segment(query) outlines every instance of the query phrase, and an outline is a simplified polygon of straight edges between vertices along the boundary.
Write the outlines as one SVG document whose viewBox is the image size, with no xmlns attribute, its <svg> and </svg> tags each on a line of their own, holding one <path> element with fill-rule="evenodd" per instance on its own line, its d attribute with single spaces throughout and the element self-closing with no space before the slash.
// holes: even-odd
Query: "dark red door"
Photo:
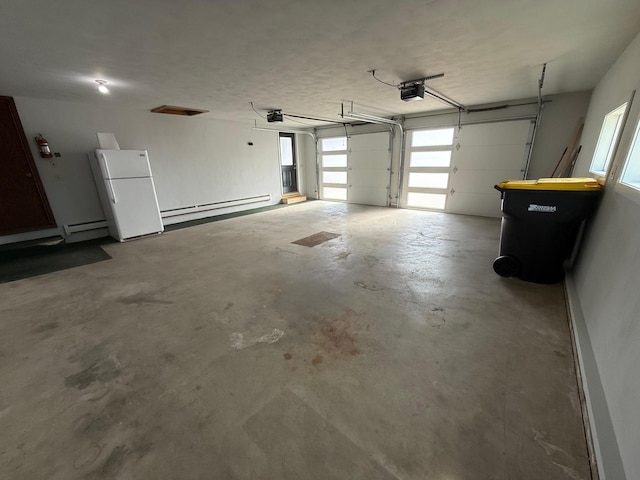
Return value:
<svg viewBox="0 0 640 480">
<path fill-rule="evenodd" d="M 0 96 L 0 235 L 4 235 L 49 228 L 54 228 L 56 224 L 42 185 L 12 97 Z"/>
</svg>

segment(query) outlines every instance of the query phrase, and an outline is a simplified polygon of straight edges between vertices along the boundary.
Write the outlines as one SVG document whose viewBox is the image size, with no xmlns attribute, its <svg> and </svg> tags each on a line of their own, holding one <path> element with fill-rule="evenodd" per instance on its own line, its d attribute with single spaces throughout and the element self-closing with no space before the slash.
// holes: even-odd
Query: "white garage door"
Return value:
<svg viewBox="0 0 640 480">
<path fill-rule="evenodd" d="M 353 203 L 369 205 L 386 206 L 388 197 L 390 160 L 389 147 L 389 133 L 382 133 L 352 135 L 350 139 L 348 157 L 348 174 L 349 186 L 348 199 L 349 203 Z"/>
<path fill-rule="evenodd" d="M 522 179 L 522 169 L 526 159 L 531 131 L 533 125 L 530 120 L 515 121 L 463 126 L 453 150 L 450 188 L 446 212 L 485 216 L 500 217 L 500 194 L 492 187 L 505 179 Z"/>
<path fill-rule="evenodd" d="M 382 132 L 370 134 L 353 135 L 348 138 L 344 137 L 326 138 L 319 141 L 321 169 L 321 199 L 336 200 L 368 205 L 386 206 L 389 193 L 389 174 L 390 170 L 389 133 Z"/>
<path fill-rule="evenodd" d="M 522 177 L 522 169 L 525 162 L 533 125 L 530 119 L 463 126 L 461 131 L 454 127 L 411 131 L 409 136 L 404 179 L 404 205 L 410 208 L 423 208 L 463 214 L 500 217 L 500 195 L 493 188 L 495 184 L 507 179 L 517 179 Z"/>
</svg>

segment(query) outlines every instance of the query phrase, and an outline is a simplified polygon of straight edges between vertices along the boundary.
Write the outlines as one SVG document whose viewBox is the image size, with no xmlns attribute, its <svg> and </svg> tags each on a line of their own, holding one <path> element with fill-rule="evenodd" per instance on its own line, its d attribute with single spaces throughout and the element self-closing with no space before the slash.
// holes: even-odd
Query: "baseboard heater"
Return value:
<svg viewBox="0 0 640 480">
<path fill-rule="evenodd" d="M 271 194 L 263 195 L 238 199 L 196 205 L 165 210 L 160 211 L 163 218 L 168 218 L 183 215 L 226 208 L 230 207 L 246 205 L 258 203 L 267 202 L 271 200 Z"/>
<path fill-rule="evenodd" d="M 75 224 L 65 225 L 63 227 L 66 235 L 68 236 L 74 233 L 82 232 L 104 228 L 107 228 L 107 224 L 106 220 L 101 220 L 99 221 L 95 221 Z"/>
<path fill-rule="evenodd" d="M 271 200 L 271 194 L 264 195 L 211 203 L 197 205 L 166 210 L 161 211 L 162 218 L 168 218 L 182 215 L 231 207 L 257 203 L 266 202 Z M 68 236 L 74 233 L 84 232 L 103 228 L 107 228 L 107 224 L 106 220 L 102 220 L 73 224 L 63 225 L 65 233 Z"/>
</svg>

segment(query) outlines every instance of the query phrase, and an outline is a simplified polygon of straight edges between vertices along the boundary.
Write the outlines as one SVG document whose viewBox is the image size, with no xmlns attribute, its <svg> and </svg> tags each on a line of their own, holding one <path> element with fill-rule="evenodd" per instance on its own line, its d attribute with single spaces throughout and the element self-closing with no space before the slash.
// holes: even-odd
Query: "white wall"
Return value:
<svg viewBox="0 0 640 480">
<path fill-rule="evenodd" d="M 52 151 L 62 153 L 61 157 L 50 162 L 39 157 L 34 142 L 30 142 L 34 157 L 58 226 L 95 221 L 104 218 L 86 155 L 97 147 L 95 132 L 114 132 L 121 148 L 148 149 L 161 210 L 176 208 L 270 194 L 271 202 L 236 207 L 193 215 L 184 219 L 224 213 L 278 203 L 281 195 L 280 171 L 277 133 L 253 131 L 252 125 L 204 118 L 172 116 L 122 108 L 103 108 L 92 105 L 28 98 L 16 97 L 15 101 L 28 141 L 40 132 L 48 139 Z M 0 243 L 23 240 L 28 236 L 14 235 L 0 239 Z"/>
<path fill-rule="evenodd" d="M 609 182 L 599 209 L 590 229 L 574 272 L 568 279 L 573 302 L 583 314 L 574 318 L 578 332 L 584 331 L 580 339 L 582 357 L 595 359 L 595 366 L 585 371 L 591 403 L 592 425 L 596 430 L 601 468 L 605 478 L 612 480 L 640 478 L 640 417 L 638 410 L 640 403 L 640 298 L 638 294 L 640 283 L 640 206 L 618 193 Z M 587 175 L 604 115 L 628 98 L 633 89 L 640 91 L 640 35 L 638 35 L 598 84 L 593 93 L 587 116 L 582 140 L 583 150 L 575 170 L 575 176 Z M 640 115 L 640 102 L 637 95 L 614 162 L 619 165 L 627 153 L 635 125 Z M 604 394 L 601 402 L 599 392 Z"/>
</svg>

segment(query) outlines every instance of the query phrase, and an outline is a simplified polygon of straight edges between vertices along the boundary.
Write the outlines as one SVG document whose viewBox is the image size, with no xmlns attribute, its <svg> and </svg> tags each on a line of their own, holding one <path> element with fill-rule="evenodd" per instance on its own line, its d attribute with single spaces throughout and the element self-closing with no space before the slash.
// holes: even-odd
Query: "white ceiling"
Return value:
<svg viewBox="0 0 640 480">
<path fill-rule="evenodd" d="M 466 106 L 535 96 L 542 63 L 548 63 L 543 94 L 590 90 L 640 29 L 640 1 L 636 0 L 281 0 L 102 0 L 22 0 L 6 2 L 0 7 L 0 94 L 48 98 L 150 109 L 164 103 L 211 110 L 209 116 L 238 120 L 259 119 L 249 107 L 252 100 L 258 109 L 281 108 L 286 112 L 337 119 L 341 102 L 355 102 L 358 111 L 380 115 L 405 114 L 445 108 L 434 100 L 411 103 L 402 102 L 396 89 L 378 83 L 366 72 L 374 67 L 384 80 L 396 82 L 444 72 L 445 76 L 428 84 Z M 95 78 L 107 79 L 112 94 L 103 97 L 96 92 Z"/>
</svg>

